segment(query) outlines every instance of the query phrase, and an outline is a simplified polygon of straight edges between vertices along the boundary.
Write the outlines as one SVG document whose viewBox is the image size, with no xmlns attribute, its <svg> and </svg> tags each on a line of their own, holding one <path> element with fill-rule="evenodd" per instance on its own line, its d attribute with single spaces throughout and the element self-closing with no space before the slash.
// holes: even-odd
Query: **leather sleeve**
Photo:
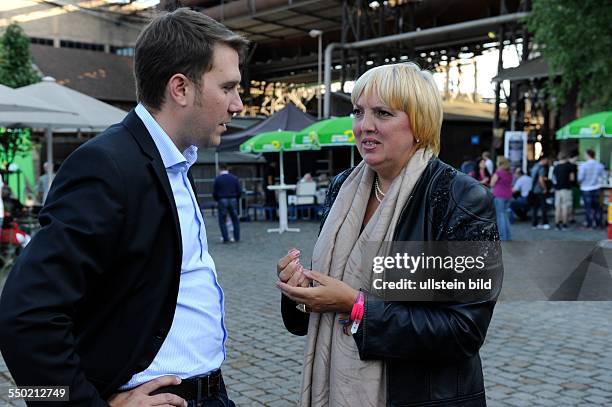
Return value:
<svg viewBox="0 0 612 407">
<path fill-rule="evenodd" d="M 454 360 L 471 357 L 476 354 L 483 343 L 493 310 L 494 302 L 477 303 L 456 305 L 447 305 L 436 303 L 385 302 L 380 298 L 367 294 L 364 317 L 357 332 L 354 336 L 361 359 L 395 359 L 432 362 Z"/>
<path fill-rule="evenodd" d="M 120 198 L 125 197 L 125 187 L 117 166 L 110 155 L 95 145 L 86 145 L 73 153 L 64 163 L 54 180 L 45 206 L 39 216 L 41 228 L 19 257 L 6 282 L 0 301 L 0 347 L 8 368 L 19 386 L 69 386 L 71 406 L 102 406 L 106 404 L 92 383 L 88 381 L 80 365 L 80 359 L 75 350 L 75 316 L 88 291 L 94 289 L 95 281 L 112 267 L 125 217 L 124 205 Z M 42 405 L 53 405 L 47 402 Z"/>
<path fill-rule="evenodd" d="M 431 362 L 431 363 L 468 358 L 476 354 L 484 341 L 499 291 L 491 301 L 456 304 L 430 302 L 426 303 L 396 302 L 385 302 L 376 296 L 367 294 L 364 317 L 358 331 L 354 336 L 361 359 L 396 359 Z M 499 241 L 492 198 L 490 193 L 476 182 L 461 180 L 451 185 L 448 203 L 445 230 L 439 240 L 490 240 Z M 503 274 L 503 268 L 500 255 L 499 262 L 494 265 Z"/>
</svg>

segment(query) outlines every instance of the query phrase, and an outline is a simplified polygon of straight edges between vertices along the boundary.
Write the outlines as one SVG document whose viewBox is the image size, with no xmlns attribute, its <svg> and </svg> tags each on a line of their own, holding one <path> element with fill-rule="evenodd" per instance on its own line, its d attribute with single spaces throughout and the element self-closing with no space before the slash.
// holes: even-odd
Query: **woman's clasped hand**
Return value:
<svg viewBox="0 0 612 407">
<path fill-rule="evenodd" d="M 359 292 L 341 281 L 302 266 L 299 259 L 300 253 L 298 249 L 291 249 L 277 264 L 277 272 L 279 279 L 276 283 L 276 287 L 281 290 L 283 294 L 299 304 L 304 304 L 310 312 L 326 312 L 349 313 L 357 298 Z"/>
</svg>

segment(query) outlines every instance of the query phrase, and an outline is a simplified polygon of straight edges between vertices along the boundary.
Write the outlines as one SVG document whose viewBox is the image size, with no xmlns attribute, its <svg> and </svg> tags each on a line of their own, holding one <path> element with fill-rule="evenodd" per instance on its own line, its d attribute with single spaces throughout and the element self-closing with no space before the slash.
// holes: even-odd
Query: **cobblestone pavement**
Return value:
<svg viewBox="0 0 612 407">
<path fill-rule="evenodd" d="M 482 352 L 489 406 L 608 406 L 612 405 L 612 311 L 612 302 L 508 302 L 498 304 Z M 301 248 L 303 265 L 309 264 L 318 226 L 313 222 L 298 223 L 301 233 L 267 234 L 268 222 L 242 223 L 242 243 L 223 246 L 215 219 L 207 216 L 210 251 L 215 259 L 226 296 L 226 320 L 229 333 L 228 358 L 223 367 L 230 396 L 238 406 L 292 406 L 296 403 L 299 386 L 304 338 L 292 336 L 284 330 L 279 311 L 279 293 L 275 287 L 275 263 L 291 246 Z M 569 232 L 534 230 L 527 223 L 513 225 L 513 237 L 517 240 L 605 240 L 604 231 L 583 231 L 576 228 Z M 8 404 L 6 387 L 10 385 L 10 376 L 0 358 L 0 405 Z"/>
</svg>

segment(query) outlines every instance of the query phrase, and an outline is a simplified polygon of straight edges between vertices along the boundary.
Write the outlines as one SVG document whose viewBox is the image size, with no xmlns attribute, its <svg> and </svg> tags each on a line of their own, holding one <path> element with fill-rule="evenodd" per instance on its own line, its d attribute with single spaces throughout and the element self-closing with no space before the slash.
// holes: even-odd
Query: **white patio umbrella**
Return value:
<svg viewBox="0 0 612 407">
<path fill-rule="evenodd" d="M 47 161 L 53 163 L 53 129 L 66 129 L 100 131 L 113 124 L 120 122 L 125 116 L 127 112 L 56 83 L 54 78 L 46 77 L 41 82 L 13 90 L 20 96 L 36 98 L 42 101 L 46 104 L 65 112 L 25 112 L 21 111 L 11 112 L 0 112 L 0 125 L 39 128 L 44 128 L 47 142 Z M 50 179 L 54 176 L 50 167 L 48 173 Z"/>
<path fill-rule="evenodd" d="M 9 87 L 0 84 L 0 112 L 34 112 L 38 111 L 65 112 L 66 110 L 57 107 L 31 96 L 24 95 Z"/>
<path fill-rule="evenodd" d="M 79 118 L 78 125 L 70 125 L 65 127 L 74 127 L 80 129 L 87 129 L 91 131 L 101 131 L 113 124 L 120 122 L 125 116 L 127 112 L 89 96 L 62 85 L 57 84 L 54 78 L 46 77 L 40 82 L 35 84 L 22 87 L 15 90 L 21 95 L 35 97 L 65 111 L 76 113 Z M 59 128 L 57 125 L 53 128 Z"/>
</svg>

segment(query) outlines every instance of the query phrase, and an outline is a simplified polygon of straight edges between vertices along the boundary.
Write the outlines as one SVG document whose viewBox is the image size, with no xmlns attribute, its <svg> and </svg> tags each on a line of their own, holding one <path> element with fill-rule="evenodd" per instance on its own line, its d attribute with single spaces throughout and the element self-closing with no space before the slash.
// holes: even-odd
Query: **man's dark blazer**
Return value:
<svg viewBox="0 0 612 407">
<path fill-rule="evenodd" d="M 41 229 L 22 253 L 9 276 L 0 299 L 0 350 L 17 385 L 70 385 L 70 397 L 74 405 L 100 405 L 134 374 L 148 367 L 159 350 L 171 326 L 177 301 L 182 254 L 182 249 L 177 211 L 165 168 L 154 142 L 139 117 L 132 110 L 124 120 L 80 147 L 66 159 L 55 178 L 45 206 L 40 214 Z"/>
</svg>

